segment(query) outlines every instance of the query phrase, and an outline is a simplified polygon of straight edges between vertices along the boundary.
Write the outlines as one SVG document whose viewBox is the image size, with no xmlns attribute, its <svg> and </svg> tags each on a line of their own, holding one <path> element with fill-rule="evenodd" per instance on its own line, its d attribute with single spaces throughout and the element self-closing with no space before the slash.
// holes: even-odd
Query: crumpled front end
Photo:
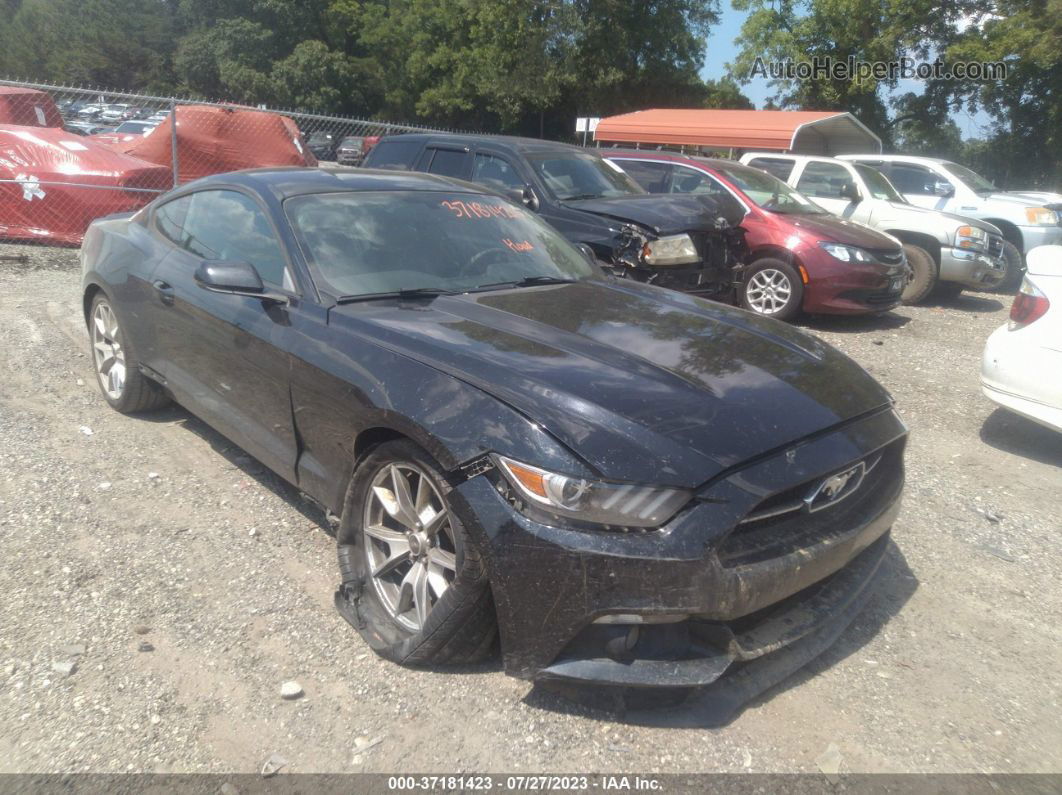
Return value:
<svg viewBox="0 0 1062 795">
<path fill-rule="evenodd" d="M 520 678 L 627 687 L 721 687 L 728 680 L 727 700 L 737 692 L 754 695 L 788 675 L 824 648 L 846 627 L 868 597 L 900 505 L 906 428 L 890 407 L 718 476 L 697 492 L 697 499 L 661 529 L 645 531 L 576 530 L 536 523 L 514 508 L 496 471 L 472 478 L 456 488 L 451 499 L 486 551 L 499 623 L 506 672 Z"/>
</svg>

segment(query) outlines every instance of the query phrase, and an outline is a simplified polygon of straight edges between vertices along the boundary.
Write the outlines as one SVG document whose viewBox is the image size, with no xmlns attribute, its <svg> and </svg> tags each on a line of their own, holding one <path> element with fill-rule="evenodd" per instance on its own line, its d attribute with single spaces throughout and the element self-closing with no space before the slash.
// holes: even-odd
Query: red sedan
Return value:
<svg viewBox="0 0 1062 795">
<path fill-rule="evenodd" d="M 715 194 L 727 201 L 737 200 L 747 212 L 742 223 L 750 251 L 749 267 L 739 291 L 739 300 L 746 309 L 781 319 L 791 319 L 802 311 L 813 314 L 863 314 L 887 311 L 899 305 L 907 266 L 898 240 L 865 226 L 834 217 L 782 181 L 765 172 L 728 160 L 696 157 L 660 151 L 608 150 L 601 152 L 650 192 Z"/>
</svg>

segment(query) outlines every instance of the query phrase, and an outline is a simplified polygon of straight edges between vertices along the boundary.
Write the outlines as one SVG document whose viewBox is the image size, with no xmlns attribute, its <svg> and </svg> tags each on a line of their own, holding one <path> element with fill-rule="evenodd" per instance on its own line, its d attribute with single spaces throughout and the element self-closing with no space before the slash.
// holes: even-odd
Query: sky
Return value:
<svg viewBox="0 0 1062 795">
<path fill-rule="evenodd" d="M 713 28 L 709 36 L 704 68 L 701 73 L 702 78 L 718 79 L 726 74 L 725 64 L 735 58 L 738 49 L 733 42 L 738 36 L 747 12 L 737 11 L 730 7 L 729 0 L 721 0 L 721 22 Z M 964 138 L 984 137 L 987 133 L 981 129 L 987 127 L 990 118 L 983 111 L 976 114 L 961 112 L 954 119 Z M 759 109 L 774 92 L 769 86 L 767 78 L 756 78 L 740 87 Z M 911 92 L 920 93 L 921 83 L 915 80 L 902 80 L 897 86 L 896 95 Z"/>
</svg>

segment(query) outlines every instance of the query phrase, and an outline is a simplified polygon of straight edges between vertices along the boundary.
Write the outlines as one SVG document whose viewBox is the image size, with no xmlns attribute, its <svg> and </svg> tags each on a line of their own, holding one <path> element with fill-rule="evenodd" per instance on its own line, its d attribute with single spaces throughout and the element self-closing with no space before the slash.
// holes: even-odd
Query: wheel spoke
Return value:
<svg viewBox="0 0 1062 795">
<path fill-rule="evenodd" d="M 437 536 L 438 531 L 445 523 L 448 517 L 448 513 L 445 509 L 435 512 L 427 521 L 423 523 L 424 531 L 429 537 Z"/>
<path fill-rule="evenodd" d="M 390 469 L 390 474 L 396 506 L 398 513 L 397 518 L 408 526 L 415 529 L 419 528 L 420 523 L 418 518 L 414 500 L 410 492 L 408 481 L 400 468 L 392 465 Z"/>
<path fill-rule="evenodd" d="M 453 553 L 434 546 L 429 553 L 429 559 L 432 564 L 439 567 L 450 571 L 456 573 L 456 557 Z"/>
<path fill-rule="evenodd" d="M 417 621 L 422 629 L 425 625 L 426 621 L 431 608 L 430 596 L 428 591 L 429 587 L 428 567 L 424 564 L 420 564 L 413 567 L 416 571 L 414 578 L 414 603 L 417 617 Z"/>
<path fill-rule="evenodd" d="M 427 571 L 427 575 L 428 583 L 431 589 L 435 594 L 436 598 L 440 598 L 448 588 L 450 583 L 439 569 L 429 564 Z"/>
<path fill-rule="evenodd" d="M 400 531 L 396 531 L 381 525 L 366 525 L 364 529 L 364 533 L 369 536 L 384 542 L 390 546 L 399 545 L 404 545 L 408 553 L 408 543 L 407 534 Z"/>
<path fill-rule="evenodd" d="M 96 331 L 100 338 L 106 338 L 107 334 L 106 324 L 105 323 L 101 312 L 97 311 L 96 315 L 94 319 L 94 324 Z"/>
</svg>

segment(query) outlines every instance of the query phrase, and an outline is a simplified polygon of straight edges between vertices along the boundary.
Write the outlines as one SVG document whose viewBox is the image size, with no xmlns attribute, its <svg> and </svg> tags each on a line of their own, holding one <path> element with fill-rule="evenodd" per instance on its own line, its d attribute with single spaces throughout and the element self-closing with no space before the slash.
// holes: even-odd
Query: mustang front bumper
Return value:
<svg viewBox="0 0 1062 795">
<path fill-rule="evenodd" d="M 698 499 L 661 530 L 627 533 L 554 527 L 534 522 L 511 506 L 490 473 L 465 481 L 451 493 L 451 503 L 485 553 L 496 606 L 506 673 L 521 678 L 638 687 L 722 686 L 725 678 L 729 693 L 761 691 L 799 667 L 829 644 L 848 624 L 869 594 L 899 508 L 906 429 L 892 409 L 883 409 L 708 483 L 697 495 Z M 804 501 L 824 479 L 857 467 L 864 472 L 857 487 L 833 504 L 810 511 Z"/>
</svg>

